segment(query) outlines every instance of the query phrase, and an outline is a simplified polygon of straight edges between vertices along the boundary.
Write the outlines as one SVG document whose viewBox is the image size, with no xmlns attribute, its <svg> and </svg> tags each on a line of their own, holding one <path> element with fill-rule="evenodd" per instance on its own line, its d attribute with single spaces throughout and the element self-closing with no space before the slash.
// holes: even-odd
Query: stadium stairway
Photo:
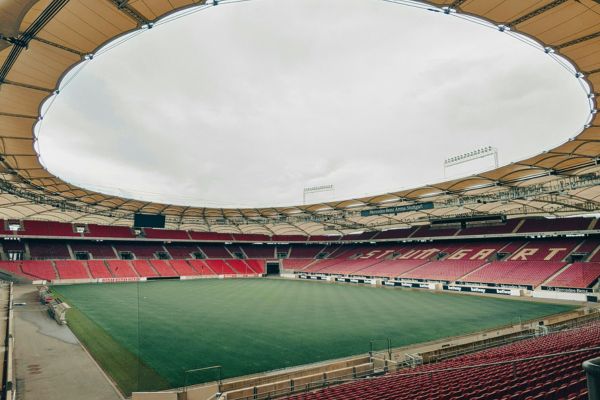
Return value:
<svg viewBox="0 0 600 400">
<path fill-rule="evenodd" d="M 538 287 L 544 286 L 551 282 L 560 275 L 564 272 L 568 270 L 574 264 L 568 263 L 570 264 L 567 264 L 562 268 L 554 274 L 549 277 L 548 279 L 541 283 Z"/>
</svg>

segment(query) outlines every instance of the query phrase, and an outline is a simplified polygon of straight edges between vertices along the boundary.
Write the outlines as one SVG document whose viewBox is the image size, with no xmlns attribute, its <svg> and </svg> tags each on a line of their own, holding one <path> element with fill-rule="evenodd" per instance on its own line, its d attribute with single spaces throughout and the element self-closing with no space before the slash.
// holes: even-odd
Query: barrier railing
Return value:
<svg viewBox="0 0 600 400">
<path fill-rule="evenodd" d="M 14 400 L 16 396 L 16 388 L 14 384 L 13 359 L 14 345 L 13 303 L 13 286 L 12 282 L 7 282 L 1 281 L 0 285 L 8 285 L 9 295 L 8 293 L 7 315 L 4 345 L 5 345 L 4 369 L 3 373 L 2 400 Z"/>
<path fill-rule="evenodd" d="M 516 364 L 525 362 L 552 358 L 593 351 L 600 351 L 600 347 L 589 347 L 586 348 L 542 355 L 502 361 L 463 366 L 412 372 L 397 372 L 392 375 L 396 377 L 409 376 L 430 375 L 433 379 L 433 375 L 444 372 L 466 370 L 485 368 L 504 365 L 511 365 L 515 374 L 517 375 Z M 252 395 L 243 397 L 236 397 L 236 400 L 271 400 L 283 396 L 312 391 L 343 383 L 347 383 L 368 377 L 371 374 L 366 374 L 361 377 L 353 377 L 349 375 L 343 376 L 330 380 L 326 380 L 304 387 L 300 390 L 287 389 L 274 390 L 262 394 L 256 393 Z M 600 383 L 600 358 L 592 360 L 594 363 L 592 367 Z M 600 400 L 600 397 L 594 398 L 590 397 L 590 400 Z M 596 386 L 600 390 L 600 385 Z"/>
<path fill-rule="evenodd" d="M 325 377 L 325 373 L 322 380 L 300 384 L 301 388 L 295 388 L 294 379 L 290 380 L 290 387 L 288 388 L 270 390 L 263 393 L 258 392 L 259 387 L 255 387 L 253 395 L 239 397 L 235 397 L 235 400 L 269 400 L 278 398 L 283 396 L 287 396 L 295 394 L 304 393 L 337 385 L 351 382 L 366 378 L 373 375 L 373 370 L 365 370 L 367 371 L 356 372 L 335 377 L 330 379 Z M 227 394 L 226 392 L 223 398 L 228 399 Z"/>
</svg>

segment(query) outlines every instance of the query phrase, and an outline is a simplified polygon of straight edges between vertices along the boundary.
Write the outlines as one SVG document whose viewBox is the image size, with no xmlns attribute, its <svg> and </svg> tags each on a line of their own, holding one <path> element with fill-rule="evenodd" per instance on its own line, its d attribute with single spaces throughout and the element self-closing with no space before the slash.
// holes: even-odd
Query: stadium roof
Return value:
<svg viewBox="0 0 600 400">
<path fill-rule="evenodd" d="M 552 216 L 588 213 L 600 210 L 600 122 L 596 113 L 597 91 L 600 86 L 600 3 L 592 0 L 436 0 L 421 4 L 430 10 L 468 19 L 476 17 L 509 34 L 520 33 L 519 38 L 539 47 L 570 69 L 566 59 L 575 66 L 573 74 L 590 88 L 590 121 L 576 137 L 542 154 L 483 173 L 463 178 L 377 196 L 293 207 L 242 209 L 205 208 L 153 203 L 103 194 L 71 185 L 50 173 L 40 162 L 36 149 L 35 126 L 41 119 L 44 101 L 56 94 L 67 72 L 88 61 L 104 46 L 117 38 L 139 30 L 151 28 L 153 24 L 176 12 L 197 7 L 208 7 L 228 1 L 185 0 L 8 0 L 0 4 L 0 216 L 9 219 L 33 219 L 129 225 L 134 212 L 166 214 L 168 227 L 210 231 L 279 234 L 319 234 L 396 227 L 431 219 L 472 214 L 541 215 Z M 433 202 L 433 208 L 414 211 L 392 212 L 362 217 L 360 211 L 414 204 Z M 403 0 L 388 0 L 399 3 L 407 3 Z"/>
</svg>

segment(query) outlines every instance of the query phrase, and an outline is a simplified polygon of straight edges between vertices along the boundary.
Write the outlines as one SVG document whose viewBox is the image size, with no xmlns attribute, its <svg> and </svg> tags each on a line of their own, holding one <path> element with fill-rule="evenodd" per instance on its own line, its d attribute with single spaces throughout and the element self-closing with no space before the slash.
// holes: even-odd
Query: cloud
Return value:
<svg viewBox="0 0 600 400">
<path fill-rule="evenodd" d="M 61 94 L 46 117 L 40 136 L 42 158 L 50 170 L 63 178 L 117 193 L 123 190 L 137 198 L 198 206 L 266 206 L 300 204 L 303 187 L 334 183 L 336 199 L 380 193 L 443 180 L 443 159 L 489 144 L 498 148 L 502 162 L 513 161 L 551 147 L 576 133 L 587 117 L 586 99 L 576 80 L 546 55 L 502 33 L 444 15 L 382 2 L 359 0 L 259 0 L 208 9 L 155 28 L 94 59 Z"/>
</svg>

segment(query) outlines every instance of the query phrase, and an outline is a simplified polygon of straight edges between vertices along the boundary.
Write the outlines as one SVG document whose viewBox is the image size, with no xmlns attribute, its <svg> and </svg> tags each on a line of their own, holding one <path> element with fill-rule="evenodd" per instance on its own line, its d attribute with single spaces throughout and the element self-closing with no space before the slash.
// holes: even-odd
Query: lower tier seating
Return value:
<svg viewBox="0 0 600 400">
<path fill-rule="evenodd" d="M 155 271 L 157 271 L 160 276 L 165 277 L 172 277 L 179 276 L 177 273 L 166 260 L 149 260 L 150 264 L 151 264 Z"/>
<path fill-rule="evenodd" d="M 251 269 L 253 272 L 251 273 L 258 274 L 264 274 L 265 272 L 265 260 L 257 259 L 247 259 L 249 260 L 245 260 L 245 261 Z"/>
<path fill-rule="evenodd" d="M 155 277 L 159 275 L 150 265 L 146 260 L 135 260 L 131 262 L 131 263 L 137 274 L 141 277 Z"/>
<path fill-rule="evenodd" d="M 24 273 L 30 276 L 34 276 L 38 279 L 49 280 L 53 280 L 57 279 L 56 273 L 51 261 L 21 261 L 21 268 Z"/>
<path fill-rule="evenodd" d="M 121 260 L 110 260 L 105 262 L 106 263 L 111 272 L 115 277 L 120 278 L 135 278 L 140 277 L 133 269 L 129 261 Z"/>
<path fill-rule="evenodd" d="M 54 260 L 0 261 L 0 271 L 4 271 L 12 275 L 20 276 L 32 280 L 53 280 L 127 278 L 154 278 L 159 277 L 168 278 L 184 276 L 206 276 L 229 275 L 252 275 L 265 273 L 265 260 L 260 259 L 242 260 L 143 260 L 90 260 L 86 261 L 74 260 Z"/>
<path fill-rule="evenodd" d="M 482 266 L 486 262 L 482 261 L 460 260 L 444 260 L 446 261 L 431 262 L 401 275 L 401 277 L 420 279 L 447 281 L 454 281 Z"/>
<path fill-rule="evenodd" d="M 206 263 L 204 260 L 188 260 L 189 263 L 193 268 L 196 272 L 195 276 L 196 275 L 205 276 L 212 276 L 217 275 L 217 272 L 213 271 Z"/>
<path fill-rule="evenodd" d="M 91 277 L 88 272 L 88 270 L 84 262 L 80 261 L 72 260 L 59 260 L 54 262 L 60 279 L 88 279 Z"/>
<path fill-rule="evenodd" d="M 587 288 L 595 284 L 600 276 L 600 263 L 586 262 L 575 262 L 545 285 L 556 287 L 579 288 Z"/>
<path fill-rule="evenodd" d="M 470 274 L 461 279 L 461 281 L 469 282 L 482 283 L 512 284 L 537 286 L 549 278 L 567 264 L 563 262 L 541 261 L 500 261 L 498 262 L 493 262 Z"/>
<path fill-rule="evenodd" d="M 390 277 L 390 278 L 399 276 L 420 266 L 427 263 L 427 260 L 385 260 L 375 265 L 359 271 L 358 275 L 378 277 Z"/>
<path fill-rule="evenodd" d="M 92 277 L 96 279 L 105 278 L 112 278 L 113 276 L 107 267 L 103 260 L 91 260 L 87 262 L 87 263 Z"/>
<path fill-rule="evenodd" d="M 198 275 L 198 272 L 192 268 L 192 266 L 185 260 L 170 260 L 169 263 L 174 270 L 177 274 L 179 276 L 193 276 Z"/>
<path fill-rule="evenodd" d="M 358 381 L 333 387 L 316 392 L 299 394 L 288 398 L 295 400 L 402 400 L 406 399 L 427 400 L 441 399 L 452 400 L 467 399 L 492 400 L 587 399 L 586 377 L 581 365 L 583 361 L 599 356 L 600 350 L 590 349 L 600 346 L 600 323 L 595 322 L 576 329 L 530 339 L 437 363 L 392 373 L 380 378 Z M 549 358 L 530 358 L 550 354 Z"/>
</svg>

